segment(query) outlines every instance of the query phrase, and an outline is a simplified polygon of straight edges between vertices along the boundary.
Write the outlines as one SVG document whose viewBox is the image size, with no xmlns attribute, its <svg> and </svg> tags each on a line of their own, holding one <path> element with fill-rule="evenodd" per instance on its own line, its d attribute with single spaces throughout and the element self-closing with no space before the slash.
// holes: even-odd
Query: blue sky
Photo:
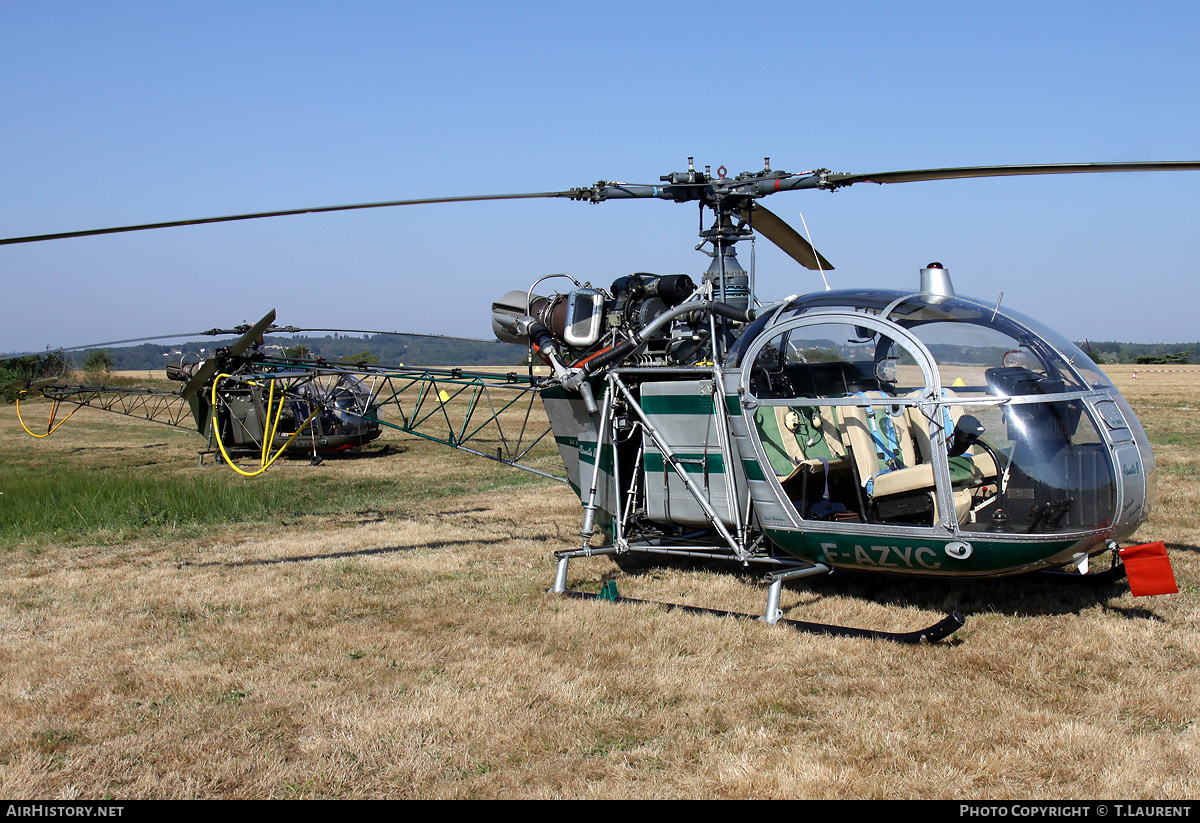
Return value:
<svg viewBox="0 0 1200 823">
<path fill-rule="evenodd" d="M 763 156 L 790 172 L 820 167 L 852 172 L 983 164 L 1200 159 L 1198 6 L 1186 3 L 603 3 L 132 3 L 7 3 L 0 7 L 0 148 L 0 237 L 255 211 L 429 196 L 557 190 L 605 179 L 650 182 L 695 160 L 735 172 L 761 168 Z M 0 350 L 22 350 L 237 324 L 277 308 L 279 323 L 488 336 L 491 300 L 555 271 L 601 284 L 634 271 L 702 273 L 709 259 L 696 252 L 696 207 L 657 202 L 528 201 L 447 205 L 300 217 L 0 247 L 6 298 Z M 1200 281 L 1192 245 L 1200 201 L 1200 172 L 926 182 L 778 195 L 765 204 L 798 227 L 802 212 L 818 248 L 834 263 L 833 286 L 915 287 L 920 266 L 937 259 L 949 266 L 959 291 L 1037 316 L 1073 339 L 1199 340 Z M 760 298 L 821 288 L 820 279 L 761 242 L 756 253 Z"/>
</svg>

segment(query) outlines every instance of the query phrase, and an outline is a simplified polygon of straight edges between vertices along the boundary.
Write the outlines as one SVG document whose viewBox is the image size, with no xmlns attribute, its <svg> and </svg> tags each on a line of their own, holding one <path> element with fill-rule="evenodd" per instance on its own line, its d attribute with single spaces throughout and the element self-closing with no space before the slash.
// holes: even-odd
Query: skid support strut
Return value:
<svg viewBox="0 0 1200 823">
<path fill-rule="evenodd" d="M 779 606 L 782 585 L 783 581 L 830 573 L 832 569 L 822 564 L 816 564 L 809 566 L 767 574 L 766 579 L 770 584 L 768 592 L 767 606 L 764 615 L 759 619 L 769 624 L 777 624 L 782 616 L 782 611 Z"/>
<path fill-rule="evenodd" d="M 616 546 L 605 546 L 597 548 L 586 547 L 578 550 L 556 552 L 555 556 L 558 560 L 552 591 L 558 595 L 566 592 L 566 583 L 569 561 L 577 557 L 587 557 L 612 554 L 617 552 Z"/>
</svg>

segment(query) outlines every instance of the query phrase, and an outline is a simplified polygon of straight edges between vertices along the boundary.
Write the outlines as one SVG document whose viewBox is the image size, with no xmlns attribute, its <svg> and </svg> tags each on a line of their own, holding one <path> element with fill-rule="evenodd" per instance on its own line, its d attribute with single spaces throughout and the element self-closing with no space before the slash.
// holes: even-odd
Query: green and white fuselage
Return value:
<svg viewBox="0 0 1200 823">
<path fill-rule="evenodd" d="M 1121 394 L 1077 347 L 1025 317 L 968 299 L 898 292 L 828 292 L 801 298 L 750 323 L 730 346 L 723 363 L 663 368 L 616 366 L 590 381 L 601 408 L 592 414 L 578 394 L 556 387 L 542 394 L 572 486 L 618 549 L 724 556 L 742 562 L 776 562 L 782 556 L 814 564 L 926 575 L 991 576 L 1077 563 L 1128 536 L 1147 518 L 1153 499 L 1153 459 L 1147 439 Z"/>
</svg>

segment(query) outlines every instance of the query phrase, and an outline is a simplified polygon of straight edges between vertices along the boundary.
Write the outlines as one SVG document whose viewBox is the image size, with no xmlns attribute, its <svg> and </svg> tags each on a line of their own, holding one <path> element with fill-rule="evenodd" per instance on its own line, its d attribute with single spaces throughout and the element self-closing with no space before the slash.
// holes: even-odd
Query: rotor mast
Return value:
<svg viewBox="0 0 1200 823">
<path fill-rule="evenodd" d="M 749 309 L 755 296 L 750 293 L 750 277 L 737 258 L 736 243 L 752 234 L 747 220 L 735 225 L 732 216 L 745 210 L 746 205 L 739 206 L 732 201 L 737 200 L 749 203 L 744 196 L 735 196 L 720 189 L 712 190 L 710 197 L 701 199 L 701 213 L 706 206 L 713 211 L 713 222 L 709 229 L 700 231 L 701 242 L 696 248 L 702 252 L 705 244 L 711 244 L 711 251 L 704 251 L 713 258 L 703 277 L 703 283 L 709 285 L 713 300 L 744 310 Z M 712 315 L 712 344 L 714 362 L 723 362 L 726 345 L 731 342 L 730 321 L 726 318 Z M 724 179 L 725 167 L 719 169 L 720 179 Z M 705 177 L 711 177 L 706 166 Z"/>
<path fill-rule="evenodd" d="M 750 308 L 754 298 L 751 292 L 749 274 L 737 259 L 736 244 L 753 234 L 753 215 L 757 207 L 754 201 L 767 194 L 795 188 L 818 187 L 812 174 L 798 176 L 770 169 L 770 157 L 765 158 L 763 171 L 742 173 L 731 179 L 722 165 L 714 176 L 710 165 L 701 172 L 696 170 L 693 157 L 688 157 L 688 171 L 663 174 L 659 180 L 666 185 L 658 186 L 601 181 L 592 187 L 575 190 L 575 199 L 585 199 L 594 203 L 612 199 L 652 198 L 682 202 L 697 201 L 701 210 L 700 242 L 695 248 L 712 257 L 702 282 L 709 287 L 712 300 L 743 310 Z M 722 358 L 729 338 L 729 320 L 723 317 L 713 317 L 713 358 Z M 704 229 L 704 208 L 713 212 L 711 225 Z M 799 242 L 813 255 L 808 244 L 796 235 Z"/>
</svg>

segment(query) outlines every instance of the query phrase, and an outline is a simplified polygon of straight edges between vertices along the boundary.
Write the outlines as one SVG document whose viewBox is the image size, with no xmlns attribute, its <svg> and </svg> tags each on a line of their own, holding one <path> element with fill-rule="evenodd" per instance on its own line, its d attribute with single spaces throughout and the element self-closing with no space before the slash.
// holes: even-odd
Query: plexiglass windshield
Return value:
<svg viewBox="0 0 1200 823">
<path fill-rule="evenodd" d="M 916 298 L 898 302 L 889 317 L 918 339 L 933 357 L 942 391 L 934 394 L 919 364 L 927 358 L 895 335 L 815 314 L 774 334 L 768 329 L 749 369 L 749 394 L 756 399 L 755 429 L 775 475 L 802 519 L 930 527 L 939 521 L 948 496 L 939 493 L 937 463 L 947 466 L 953 520 L 962 531 L 1031 534 L 1089 531 L 1111 527 L 1115 517 L 1116 482 L 1108 448 L 1081 393 L 1092 391 L 1089 382 L 1069 360 L 1084 357 L 1076 346 L 1063 353 L 1063 341 L 1051 341 L 1028 324 L 971 301 L 951 300 L 935 305 Z"/>
</svg>

